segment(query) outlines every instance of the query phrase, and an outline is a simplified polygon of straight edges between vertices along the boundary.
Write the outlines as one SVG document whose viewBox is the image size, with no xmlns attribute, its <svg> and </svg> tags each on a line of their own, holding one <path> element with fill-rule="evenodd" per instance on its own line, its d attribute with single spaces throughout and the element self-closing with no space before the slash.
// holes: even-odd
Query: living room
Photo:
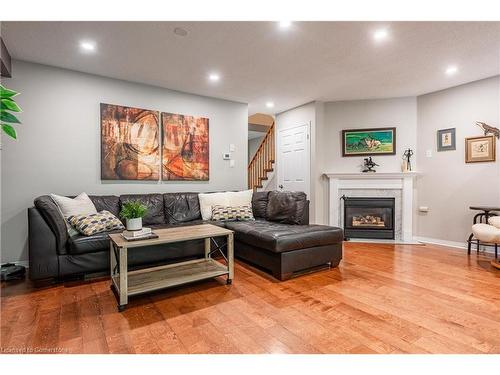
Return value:
<svg viewBox="0 0 500 375">
<path fill-rule="evenodd" d="M 1 190 L 1 354 L 324 354 L 381 354 L 389 364 L 388 354 L 482 354 L 474 364 L 488 367 L 500 352 L 499 258 L 500 228 L 500 163 L 496 154 L 500 136 L 500 22 L 488 14 L 427 19 L 426 12 L 411 19 L 402 16 L 335 19 L 304 19 L 294 13 L 244 19 L 230 12 L 224 22 L 218 16 L 193 18 L 180 11 L 178 21 L 116 15 L 113 21 L 62 13 L 59 18 L 14 13 L 1 22 L 2 107 Z"/>
</svg>

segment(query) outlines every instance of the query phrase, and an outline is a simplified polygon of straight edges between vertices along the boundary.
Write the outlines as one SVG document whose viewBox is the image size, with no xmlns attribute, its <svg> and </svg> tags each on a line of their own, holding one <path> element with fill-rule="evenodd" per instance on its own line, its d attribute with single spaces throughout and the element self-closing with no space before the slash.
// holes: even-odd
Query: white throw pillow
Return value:
<svg viewBox="0 0 500 375">
<path fill-rule="evenodd" d="M 490 217 L 488 221 L 489 224 L 499 229 L 500 229 L 500 216 L 492 216 L 494 217 Z"/>
<path fill-rule="evenodd" d="M 71 226 L 67 219 L 71 216 L 97 214 L 97 211 L 93 203 L 85 192 L 84 192 L 75 197 L 74 199 L 54 194 L 51 194 L 51 197 L 55 203 L 64 219 L 66 224 L 68 233 L 71 238 L 79 234 L 77 230 Z"/>
<path fill-rule="evenodd" d="M 66 218 L 70 216 L 81 215 L 88 215 L 97 213 L 95 206 L 88 196 L 84 191 L 76 197 L 74 199 L 54 194 L 51 194 L 51 197 L 59 208 L 63 216 Z"/>
<path fill-rule="evenodd" d="M 205 193 L 199 193 L 199 198 L 201 215 L 203 220 L 211 220 L 212 216 L 212 208 L 217 205 L 220 206 L 252 206 L 252 200 L 253 190 L 244 190 L 246 191 L 236 192 Z"/>
<path fill-rule="evenodd" d="M 201 215 L 203 220 L 210 220 L 212 216 L 212 207 L 216 205 L 223 206 L 229 206 L 228 198 L 227 193 L 224 192 L 220 193 L 201 193 L 198 195 L 199 199 Z"/>
<path fill-rule="evenodd" d="M 252 202 L 253 190 L 249 189 L 251 190 L 247 190 L 238 192 L 227 192 L 229 202 L 229 206 L 235 207 L 238 206 L 252 206 Z"/>
</svg>

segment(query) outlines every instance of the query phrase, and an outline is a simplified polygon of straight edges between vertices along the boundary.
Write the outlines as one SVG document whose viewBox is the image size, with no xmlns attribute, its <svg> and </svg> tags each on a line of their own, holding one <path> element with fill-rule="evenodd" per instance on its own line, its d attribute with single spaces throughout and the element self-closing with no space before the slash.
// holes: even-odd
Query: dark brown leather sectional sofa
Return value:
<svg viewBox="0 0 500 375">
<path fill-rule="evenodd" d="M 309 204 L 304 193 L 278 192 L 255 192 L 252 201 L 255 221 L 220 222 L 209 222 L 235 231 L 235 256 L 269 272 L 278 279 L 285 280 L 294 275 L 322 265 L 329 264 L 333 267 L 338 265 L 342 257 L 342 246 L 343 234 L 340 228 L 318 225 L 309 225 Z M 46 279 L 58 279 L 76 275 L 86 275 L 105 271 L 109 269 L 109 240 L 106 232 L 90 236 L 69 237 L 65 223 L 50 196 L 42 196 L 35 199 L 35 207 L 28 208 L 29 232 L 29 278 L 35 281 Z M 113 196 L 90 196 L 98 211 L 107 210 L 118 216 L 122 202 L 132 199 L 137 199 L 147 204 L 149 208 L 147 215 L 143 219 L 143 224 L 154 229 L 207 223 L 201 219 L 198 193 L 166 193 Z M 167 263 L 184 259 L 204 256 L 204 243 L 202 239 L 180 243 L 142 247 L 129 252 L 129 267 L 136 268 Z"/>
</svg>

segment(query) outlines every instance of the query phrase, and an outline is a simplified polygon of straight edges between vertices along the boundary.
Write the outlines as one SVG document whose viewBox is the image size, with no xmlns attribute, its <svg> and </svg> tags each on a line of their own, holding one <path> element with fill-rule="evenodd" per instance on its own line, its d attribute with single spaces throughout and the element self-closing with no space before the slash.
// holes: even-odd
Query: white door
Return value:
<svg viewBox="0 0 500 375">
<path fill-rule="evenodd" d="M 305 124 L 294 127 L 285 129 L 278 132 L 278 148 L 277 153 L 278 157 L 277 164 L 277 182 L 278 190 L 293 191 L 302 191 L 306 193 L 309 199 L 310 187 L 310 159 L 309 124 Z"/>
</svg>

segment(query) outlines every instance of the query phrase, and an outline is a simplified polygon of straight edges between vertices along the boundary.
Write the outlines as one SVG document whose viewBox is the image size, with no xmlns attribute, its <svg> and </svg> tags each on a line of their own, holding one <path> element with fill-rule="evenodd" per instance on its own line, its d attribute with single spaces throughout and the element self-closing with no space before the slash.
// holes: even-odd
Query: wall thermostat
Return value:
<svg viewBox="0 0 500 375">
<path fill-rule="evenodd" d="M 223 160 L 230 160 L 230 153 L 223 153 Z"/>
</svg>

